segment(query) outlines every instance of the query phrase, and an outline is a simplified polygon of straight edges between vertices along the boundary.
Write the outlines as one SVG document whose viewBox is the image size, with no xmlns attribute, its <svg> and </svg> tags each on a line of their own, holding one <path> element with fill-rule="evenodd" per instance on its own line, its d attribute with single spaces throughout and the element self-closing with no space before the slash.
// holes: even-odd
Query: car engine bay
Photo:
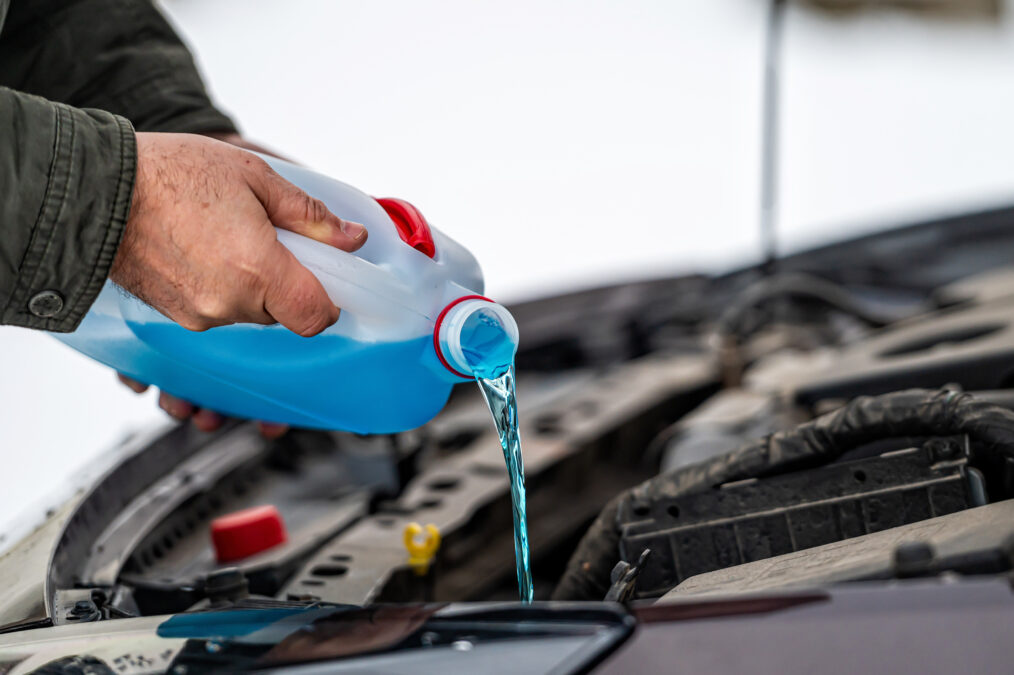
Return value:
<svg viewBox="0 0 1014 675">
<path fill-rule="evenodd" d="M 528 494 L 529 532 L 537 601 L 619 601 L 641 605 L 698 597 L 952 575 L 1007 578 L 1014 562 L 1014 260 L 1014 208 L 923 223 L 817 249 L 721 276 L 689 276 L 616 285 L 511 305 L 521 332 L 517 385 Z M 264 440 L 251 423 L 236 421 L 209 435 L 183 423 L 167 431 L 128 440 L 111 469 L 0 558 L 0 631 L 230 608 L 516 600 L 509 488 L 495 431 L 475 386 L 459 385 L 446 409 L 431 423 L 409 432 L 381 437 L 294 429 L 276 441 Z M 235 562 L 219 564 L 208 532 L 213 518 L 265 503 L 278 508 L 289 534 L 286 543 Z M 411 522 L 435 525 L 443 540 L 427 573 L 419 575 L 408 563 L 402 534 Z"/>
</svg>

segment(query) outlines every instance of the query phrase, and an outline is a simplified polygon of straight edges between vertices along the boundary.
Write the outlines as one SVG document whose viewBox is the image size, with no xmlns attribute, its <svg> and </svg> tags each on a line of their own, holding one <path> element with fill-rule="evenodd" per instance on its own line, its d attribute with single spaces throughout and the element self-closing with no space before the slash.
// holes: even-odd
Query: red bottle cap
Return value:
<svg viewBox="0 0 1014 675">
<path fill-rule="evenodd" d="M 214 519 L 211 524 L 211 535 L 218 563 L 224 563 L 242 559 L 284 543 L 287 539 L 284 523 L 276 507 L 272 505 L 263 505 L 242 510 Z"/>
</svg>

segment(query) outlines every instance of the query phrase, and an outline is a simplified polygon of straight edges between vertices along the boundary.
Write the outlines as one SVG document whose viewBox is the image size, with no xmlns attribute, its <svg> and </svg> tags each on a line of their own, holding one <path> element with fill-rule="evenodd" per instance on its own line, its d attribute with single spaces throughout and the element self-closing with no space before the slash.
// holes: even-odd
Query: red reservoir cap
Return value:
<svg viewBox="0 0 1014 675">
<path fill-rule="evenodd" d="M 263 505 L 242 510 L 214 519 L 211 524 L 211 535 L 218 563 L 224 563 L 242 559 L 284 543 L 287 539 L 284 523 L 276 507 L 272 505 Z"/>
</svg>

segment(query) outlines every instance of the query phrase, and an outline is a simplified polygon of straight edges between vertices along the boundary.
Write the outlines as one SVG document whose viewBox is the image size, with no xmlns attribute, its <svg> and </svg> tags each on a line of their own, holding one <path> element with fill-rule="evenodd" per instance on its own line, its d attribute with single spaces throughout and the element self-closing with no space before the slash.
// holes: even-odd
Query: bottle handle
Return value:
<svg viewBox="0 0 1014 675">
<path fill-rule="evenodd" d="M 405 283 L 383 268 L 355 255 L 290 231 L 277 229 L 278 240 L 306 267 L 318 278 L 333 303 L 344 311 L 363 320 L 376 319 L 398 320 L 398 315 L 406 310 L 419 314 L 425 314 L 418 305 L 419 299 Z"/>
</svg>

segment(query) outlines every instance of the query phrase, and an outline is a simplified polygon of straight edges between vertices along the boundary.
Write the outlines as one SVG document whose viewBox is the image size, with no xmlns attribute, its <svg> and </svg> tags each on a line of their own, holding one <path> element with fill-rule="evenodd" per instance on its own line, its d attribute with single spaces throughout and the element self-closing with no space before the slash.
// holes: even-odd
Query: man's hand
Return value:
<svg viewBox="0 0 1014 675">
<path fill-rule="evenodd" d="M 198 330 L 239 322 L 266 324 L 278 323 L 303 336 L 314 336 L 337 321 L 339 313 L 316 278 L 276 239 L 275 226 L 296 232 L 348 251 L 356 250 L 367 240 L 364 226 L 339 219 L 320 202 L 283 179 L 258 157 L 222 142 L 189 134 L 137 133 L 138 166 L 130 217 L 109 278 L 187 329 Z"/>
<path fill-rule="evenodd" d="M 283 179 L 258 157 L 221 142 L 188 134 L 137 133 L 138 168 L 130 217 L 110 275 L 112 280 L 191 331 L 235 322 L 280 323 L 302 336 L 313 336 L 336 322 L 339 312 L 316 279 L 276 240 L 274 227 L 291 230 L 348 251 L 357 250 L 368 236 L 363 225 L 344 221 L 330 213 L 323 204 Z M 160 391 L 159 406 L 179 420 L 192 419 L 197 427 L 209 432 L 224 423 L 221 415 Z M 261 433 L 271 438 L 285 432 L 286 425 L 259 423 Z M 119 380 L 140 394 L 148 386 L 121 375 Z M 252 146 L 223 137 L 234 145 Z"/>
<path fill-rule="evenodd" d="M 225 420 L 224 416 L 217 412 L 204 408 L 200 408 L 189 402 L 160 390 L 158 402 L 159 407 L 176 420 L 185 421 L 190 418 L 196 427 L 202 431 L 211 432 L 221 427 Z M 257 426 L 261 435 L 269 439 L 277 438 L 288 430 L 288 425 L 258 421 Z M 144 393 L 150 386 L 118 373 L 118 377 L 121 382 L 136 393 Z"/>
</svg>

